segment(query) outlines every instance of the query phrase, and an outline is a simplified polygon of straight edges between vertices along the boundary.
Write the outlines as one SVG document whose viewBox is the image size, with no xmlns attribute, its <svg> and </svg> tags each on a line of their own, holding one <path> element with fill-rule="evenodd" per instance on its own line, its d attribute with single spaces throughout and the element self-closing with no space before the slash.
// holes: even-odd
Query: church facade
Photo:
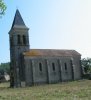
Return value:
<svg viewBox="0 0 91 100">
<path fill-rule="evenodd" d="M 10 86 L 13 87 L 20 87 L 31 86 L 37 84 L 45 84 L 56 83 L 66 81 L 78 80 L 81 79 L 82 74 L 81 63 L 81 54 L 74 50 L 64 50 L 46 49 L 29 49 L 29 32 L 28 34 L 29 29 L 25 24 L 21 16 L 19 11 L 17 9 L 16 12 L 12 26 L 10 32 L 9 30 L 10 48 L 10 56 L 11 62 L 10 67 L 11 73 L 10 78 L 11 78 L 10 82 Z"/>
</svg>

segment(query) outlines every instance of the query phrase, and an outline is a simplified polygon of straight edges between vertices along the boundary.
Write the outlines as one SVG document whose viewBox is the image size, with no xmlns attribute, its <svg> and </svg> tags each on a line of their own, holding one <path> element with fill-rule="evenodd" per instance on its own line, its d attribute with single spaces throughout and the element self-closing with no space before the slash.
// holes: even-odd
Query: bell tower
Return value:
<svg viewBox="0 0 91 100">
<path fill-rule="evenodd" d="M 25 24 L 18 9 L 17 8 L 15 15 L 11 29 L 9 32 L 10 46 L 10 55 L 11 65 L 10 63 L 11 77 L 10 86 L 13 87 L 19 87 L 21 86 L 21 82 L 24 81 L 24 67 L 22 54 L 24 51 L 28 51 L 29 49 L 29 35 L 28 33 L 29 29 Z"/>
</svg>

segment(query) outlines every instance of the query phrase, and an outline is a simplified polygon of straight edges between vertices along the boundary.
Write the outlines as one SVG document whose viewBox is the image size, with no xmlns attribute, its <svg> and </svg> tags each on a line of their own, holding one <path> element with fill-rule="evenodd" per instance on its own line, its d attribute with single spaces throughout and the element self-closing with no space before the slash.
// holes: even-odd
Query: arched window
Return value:
<svg viewBox="0 0 91 100">
<path fill-rule="evenodd" d="M 42 71 L 42 65 L 43 64 L 39 63 L 39 70 Z"/>
<path fill-rule="evenodd" d="M 64 63 L 65 69 L 67 72 L 67 65 L 68 64 Z"/>
<path fill-rule="evenodd" d="M 26 44 L 26 37 L 27 36 L 23 35 L 23 44 Z"/>
<path fill-rule="evenodd" d="M 52 63 L 52 68 L 54 72 L 55 70 L 55 65 L 56 64 Z"/>
<path fill-rule="evenodd" d="M 20 36 L 21 35 L 17 35 L 17 44 L 20 44 L 21 43 Z"/>
</svg>

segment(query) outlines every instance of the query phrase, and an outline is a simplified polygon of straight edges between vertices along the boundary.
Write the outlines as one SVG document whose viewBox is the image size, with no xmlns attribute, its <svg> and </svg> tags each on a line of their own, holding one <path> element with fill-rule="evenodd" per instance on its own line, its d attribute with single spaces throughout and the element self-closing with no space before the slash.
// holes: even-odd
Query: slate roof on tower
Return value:
<svg viewBox="0 0 91 100">
<path fill-rule="evenodd" d="M 12 28 L 27 28 L 27 27 L 24 22 L 22 17 L 21 16 L 21 15 L 18 9 L 17 8 L 15 15 L 11 29 Z"/>
</svg>

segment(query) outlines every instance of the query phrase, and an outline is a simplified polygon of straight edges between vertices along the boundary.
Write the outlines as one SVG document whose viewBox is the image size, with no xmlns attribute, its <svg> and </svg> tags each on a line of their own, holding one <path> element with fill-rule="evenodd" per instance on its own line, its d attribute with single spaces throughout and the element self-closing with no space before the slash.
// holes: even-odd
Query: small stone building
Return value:
<svg viewBox="0 0 91 100">
<path fill-rule="evenodd" d="M 81 54 L 74 50 L 64 50 L 46 49 L 29 49 L 29 32 L 28 34 L 29 29 L 25 24 L 18 10 L 16 10 L 16 12 L 12 26 L 10 32 L 9 30 L 10 48 L 11 68 L 10 66 L 11 74 L 11 79 L 10 83 L 11 87 L 16 87 L 31 86 L 35 84 L 43 84 L 56 83 L 66 81 L 78 80 L 81 79 L 82 72 L 81 65 Z"/>
</svg>

